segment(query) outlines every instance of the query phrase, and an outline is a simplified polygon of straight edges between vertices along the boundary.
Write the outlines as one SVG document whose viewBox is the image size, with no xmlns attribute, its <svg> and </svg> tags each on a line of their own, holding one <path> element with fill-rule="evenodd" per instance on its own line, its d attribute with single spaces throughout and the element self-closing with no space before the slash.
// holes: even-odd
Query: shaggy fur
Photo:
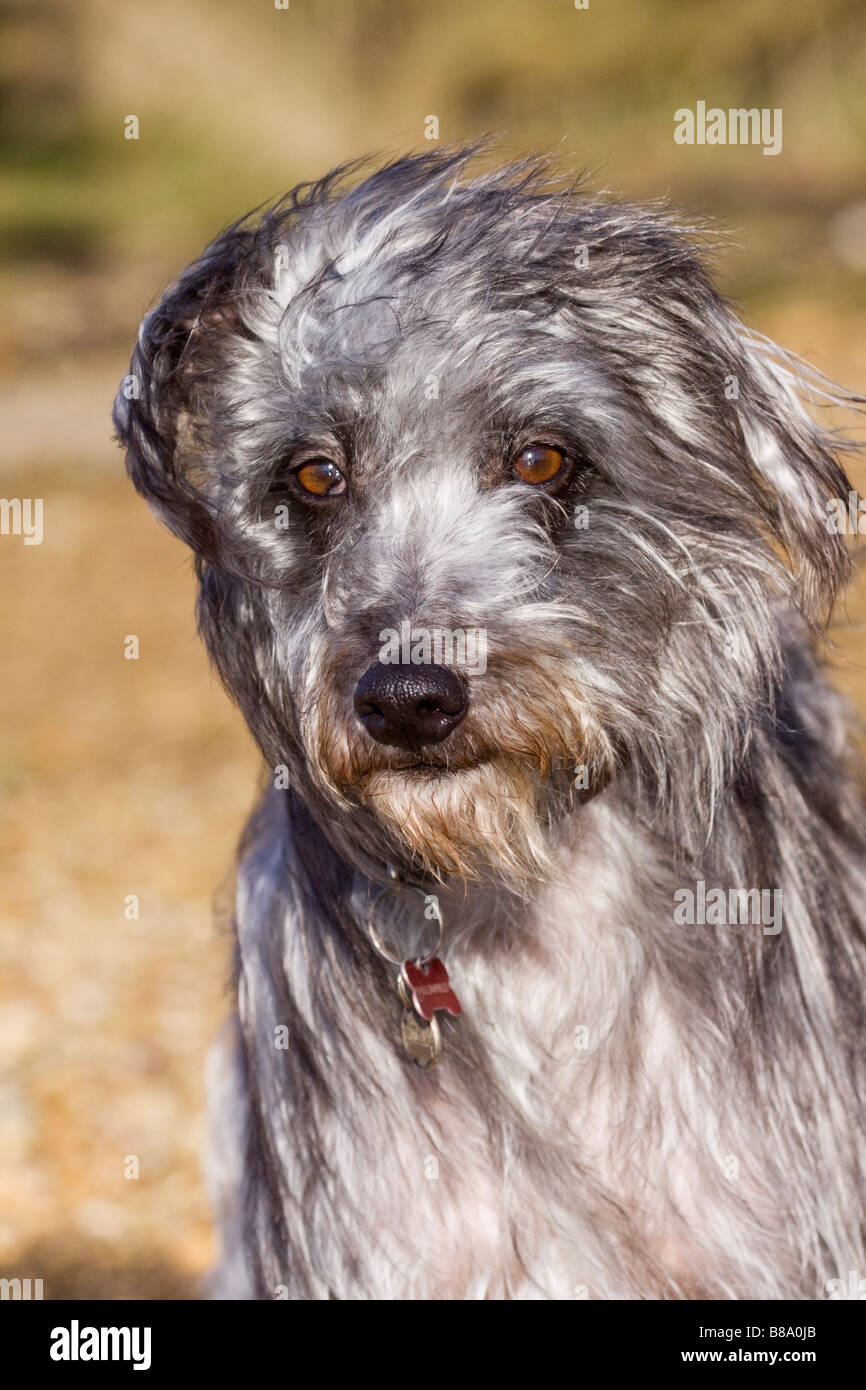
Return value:
<svg viewBox="0 0 866 1390">
<path fill-rule="evenodd" d="M 196 556 L 201 634 L 274 774 L 241 843 L 237 895 L 237 1014 L 214 1057 L 214 1168 L 224 1252 L 216 1292 L 232 1298 L 816 1298 L 852 1268 L 864 1273 L 864 822 L 859 787 L 847 765 L 848 715 L 819 670 L 820 627 L 848 570 L 844 541 L 825 526 L 827 498 L 848 495 L 838 438 L 817 426 L 799 399 L 827 400 L 827 385 L 740 324 L 707 276 L 694 240 L 663 209 L 619 205 L 556 181 L 539 161 L 481 173 L 464 150 L 401 159 L 360 180 L 341 170 L 221 234 L 147 316 L 114 414 L 134 484 Z M 353 693 L 390 627 L 485 630 L 487 671 L 467 677 L 468 711 L 448 739 L 413 756 L 375 741 L 353 710 Z M 385 882 L 385 864 L 437 891 L 447 929 L 442 951 L 464 1013 L 446 1024 L 440 1066 L 421 1072 L 402 1053 L 394 969 L 373 950 L 357 901 L 358 881 Z M 677 924 L 674 895 L 697 885 L 781 893 L 782 926 Z M 552 439 L 572 462 L 563 488 L 528 485 L 510 467 L 517 450 Z M 299 459 L 325 455 L 349 478 L 345 495 L 312 502 L 291 485 Z M 392 929 L 412 937 L 418 899 L 387 888 Z"/>
</svg>

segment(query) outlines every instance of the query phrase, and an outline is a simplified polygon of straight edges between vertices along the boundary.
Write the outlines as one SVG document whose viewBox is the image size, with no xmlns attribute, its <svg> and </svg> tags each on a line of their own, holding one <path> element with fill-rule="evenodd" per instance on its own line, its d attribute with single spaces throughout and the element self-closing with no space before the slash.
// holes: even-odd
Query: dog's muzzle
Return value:
<svg viewBox="0 0 866 1390">
<path fill-rule="evenodd" d="M 354 709 L 367 732 L 379 743 L 416 751 L 425 745 L 441 743 L 448 738 L 466 713 L 468 702 L 465 685 L 457 674 L 445 667 L 431 664 L 417 665 L 389 664 L 377 662 L 366 671 L 359 681 L 354 694 Z"/>
</svg>

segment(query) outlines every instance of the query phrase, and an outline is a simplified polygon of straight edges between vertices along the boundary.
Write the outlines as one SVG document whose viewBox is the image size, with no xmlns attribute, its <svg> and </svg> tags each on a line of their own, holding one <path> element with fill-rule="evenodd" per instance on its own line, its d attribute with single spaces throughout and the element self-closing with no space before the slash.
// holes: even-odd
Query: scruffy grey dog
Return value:
<svg viewBox="0 0 866 1390">
<path fill-rule="evenodd" d="M 821 1298 L 852 1270 L 864 1273 L 864 820 L 858 784 L 847 763 L 848 715 L 818 669 L 821 627 L 848 569 L 844 539 L 825 524 L 828 498 L 847 496 L 838 437 L 816 426 L 799 399 L 826 400 L 828 386 L 742 326 L 712 285 L 692 241 L 664 211 L 595 200 L 534 161 L 487 173 L 463 150 L 402 158 L 362 180 L 341 170 L 221 234 L 147 316 L 114 414 L 135 485 L 197 558 L 200 629 L 220 675 L 248 721 L 272 773 L 241 846 L 236 900 L 238 1014 L 214 1061 L 214 1169 L 224 1251 L 216 1291 L 231 1298 Z M 399 961 L 444 960 L 463 1013 L 441 1018 L 438 1066 L 417 999 L 397 998 Z M 429 634 L 483 634 L 486 669 L 436 659 Z M 408 1056 L 400 1032 L 408 1020 L 420 1049 Z"/>
</svg>

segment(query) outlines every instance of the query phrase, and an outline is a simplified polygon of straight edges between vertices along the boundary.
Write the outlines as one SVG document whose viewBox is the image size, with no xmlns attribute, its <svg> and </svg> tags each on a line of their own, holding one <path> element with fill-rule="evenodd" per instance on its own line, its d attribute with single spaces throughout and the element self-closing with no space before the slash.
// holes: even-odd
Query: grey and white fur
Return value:
<svg viewBox="0 0 866 1390">
<path fill-rule="evenodd" d="M 470 149 L 403 157 L 371 173 L 342 168 L 221 233 L 145 318 L 114 417 L 135 486 L 196 556 L 201 634 L 271 771 L 240 848 L 236 906 L 237 1010 L 214 1055 L 212 1160 L 223 1253 L 214 1286 L 217 1296 L 316 1299 L 825 1298 L 828 1281 L 866 1270 L 863 1233 L 866 832 L 846 708 L 820 669 L 825 620 L 850 567 L 844 539 L 825 525 L 827 499 L 848 494 L 840 439 L 803 407 L 841 399 L 821 377 L 743 326 L 710 282 L 698 233 L 663 209 L 595 198 L 536 159 L 492 170 Z M 421 1071 L 401 1049 L 395 969 L 374 950 L 352 887 L 389 866 L 435 888 L 447 930 L 441 950 L 464 1013 L 444 1023 L 440 1065 Z M 487 671 L 400 670 L 459 692 L 429 738 L 355 693 L 379 658 L 383 630 L 485 630 Z M 675 893 L 707 886 L 781 893 L 782 927 L 676 924 Z M 563 466 L 551 481 L 525 481 L 515 462 L 530 445 L 556 451 Z M 306 492 L 298 474 L 313 460 L 314 477 L 337 480 L 326 494 Z"/>
</svg>

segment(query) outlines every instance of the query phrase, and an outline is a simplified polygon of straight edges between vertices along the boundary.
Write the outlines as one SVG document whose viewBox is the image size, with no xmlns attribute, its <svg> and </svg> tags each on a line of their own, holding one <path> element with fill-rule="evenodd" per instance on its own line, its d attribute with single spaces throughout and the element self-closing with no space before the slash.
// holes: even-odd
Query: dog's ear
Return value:
<svg viewBox="0 0 866 1390">
<path fill-rule="evenodd" d="M 220 235 L 166 292 L 157 306 L 143 319 L 129 368 L 114 402 L 113 419 L 119 441 L 125 446 L 127 469 L 136 487 L 172 531 L 205 557 L 215 549 L 214 520 L 179 448 L 181 434 L 201 416 L 202 399 L 210 377 L 215 372 L 228 335 L 245 332 L 237 310 L 239 279 L 255 234 L 240 222 Z"/>
<path fill-rule="evenodd" d="M 740 327 L 738 338 L 739 365 L 735 367 L 730 389 L 734 392 L 739 423 L 752 474 L 753 488 L 773 539 L 783 550 L 796 580 L 795 599 L 810 620 L 827 611 L 850 572 L 850 554 L 844 538 L 829 520 L 832 498 L 846 502 L 850 484 L 839 458 L 854 446 L 837 433 L 821 427 L 809 411 L 826 407 L 849 408 L 862 403 L 860 398 L 848 395 L 800 360 L 782 351 L 771 341 Z"/>
</svg>

